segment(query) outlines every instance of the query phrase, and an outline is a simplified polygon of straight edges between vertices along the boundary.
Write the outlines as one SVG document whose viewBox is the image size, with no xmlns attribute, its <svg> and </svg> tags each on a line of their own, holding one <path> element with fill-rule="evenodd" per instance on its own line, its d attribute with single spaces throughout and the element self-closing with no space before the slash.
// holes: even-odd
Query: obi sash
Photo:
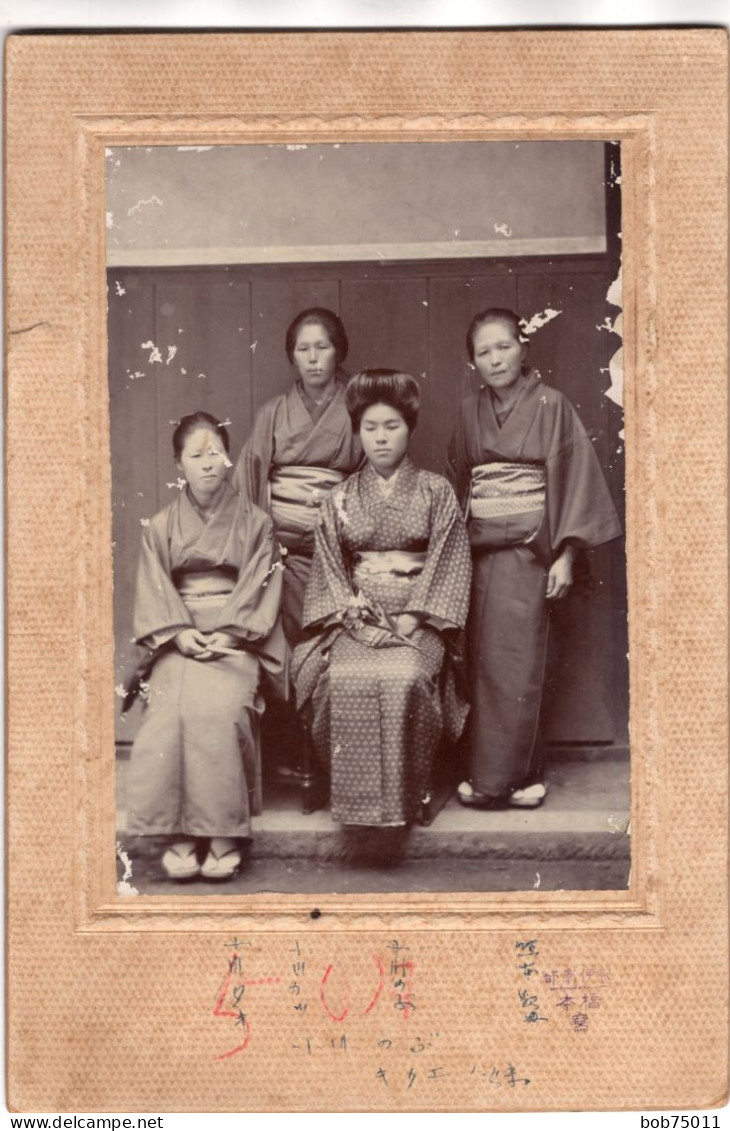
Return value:
<svg viewBox="0 0 730 1131">
<path fill-rule="evenodd" d="M 293 465 L 271 468 L 269 486 L 271 513 L 277 527 L 299 531 L 311 531 L 317 523 L 319 508 L 329 492 L 347 477 L 343 472 L 327 468 Z"/>
<path fill-rule="evenodd" d="M 473 467 L 471 474 L 470 517 L 477 519 L 488 519 L 543 511 L 545 506 L 546 478 L 545 468 L 539 465 L 505 462 L 494 462 Z"/>
<path fill-rule="evenodd" d="M 427 556 L 425 551 L 421 552 L 401 550 L 392 550 L 388 551 L 358 551 L 355 556 L 355 572 L 366 575 L 386 574 L 396 577 L 416 577 L 422 573 Z"/>
<path fill-rule="evenodd" d="M 223 607 L 236 584 L 238 571 L 232 568 L 223 568 L 194 572 L 175 571 L 173 578 L 177 589 L 197 628 L 204 632 L 212 631 L 216 625 L 217 614 Z"/>
</svg>

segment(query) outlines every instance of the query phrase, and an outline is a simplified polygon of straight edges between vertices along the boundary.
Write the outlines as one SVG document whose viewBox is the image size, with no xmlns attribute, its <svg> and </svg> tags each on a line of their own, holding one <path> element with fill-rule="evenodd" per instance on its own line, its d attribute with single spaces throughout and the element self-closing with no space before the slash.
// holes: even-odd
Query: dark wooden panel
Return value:
<svg viewBox="0 0 730 1131">
<path fill-rule="evenodd" d="M 583 257 L 568 262 L 547 260 L 388 264 L 342 264 L 126 270 L 110 272 L 109 360 L 114 508 L 116 661 L 119 680 L 125 667 L 132 628 L 132 598 L 142 518 L 149 517 L 171 497 L 165 484 L 177 478 L 169 447 L 173 420 L 198 407 L 233 420 L 232 439 L 236 450 L 249 430 L 254 410 L 269 396 L 288 387 L 293 375 L 283 349 L 287 323 L 305 306 L 324 305 L 341 312 L 352 344 L 346 370 L 375 365 L 397 366 L 414 373 L 424 388 L 423 410 L 412 450 L 417 463 L 441 471 L 458 404 L 470 387 L 463 339 L 473 313 L 490 305 L 509 305 L 528 316 L 551 305 L 565 313 L 534 336 L 530 357 L 547 379 L 571 398 L 592 436 L 619 508 L 623 503 L 623 445 L 619 438 L 621 411 L 606 399 L 608 360 L 619 339 L 596 327 L 616 311 L 604 303 L 611 274 L 604 261 Z M 554 690 L 545 719 L 548 740 L 564 742 L 626 742 L 627 693 L 625 560 L 621 543 L 593 551 L 594 595 L 577 593 L 556 611 L 552 673 Z M 118 738 L 129 741 L 138 726 L 135 717 L 118 727 Z M 140 347 L 149 340 L 161 351 L 162 363 L 148 363 L 151 351 Z M 178 349 L 168 366 L 169 345 Z"/>
<path fill-rule="evenodd" d="M 165 267 L 132 267 L 140 281 L 147 277 L 160 285 L 195 279 L 200 282 L 220 282 L 222 277 L 245 281 L 291 282 L 295 280 L 322 281 L 339 281 L 344 278 L 371 278 L 467 277 L 473 274 L 480 277 L 503 277 L 525 273 L 562 274 L 566 272 L 592 274 L 606 269 L 607 257 L 604 253 L 569 256 L 541 256 L 468 259 L 470 258 L 399 260 L 359 260 L 312 263 L 287 263 Z"/>
<path fill-rule="evenodd" d="M 118 686 L 128 674 L 135 652 L 131 644 L 134 590 L 143 521 L 157 510 L 157 489 L 155 465 L 158 428 L 154 379 L 145 361 L 147 354 L 139 348 L 154 333 L 154 288 L 150 279 L 142 284 L 133 276 L 118 271 L 109 275 L 108 373 L 110 408 L 110 438 L 112 469 L 112 524 L 114 552 L 115 681 Z M 116 740 L 132 739 L 138 725 L 139 708 L 124 722 L 117 711 Z"/>
<path fill-rule="evenodd" d="M 177 474 L 172 456 L 171 439 L 175 421 L 189 413 L 202 409 L 222 420 L 230 420 L 231 456 L 234 462 L 252 424 L 250 325 L 250 285 L 242 282 L 207 284 L 192 281 L 191 285 L 161 286 L 156 288 L 156 320 L 155 343 L 163 360 L 153 365 L 159 422 L 157 479 L 162 507 L 170 501 L 171 492 L 165 484 L 175 480 Z M 171 349 L 176 349 L 174 357 L 168 362 Z"/>
<path fill-rule="evenodd" d="M 343 279 L 341 289 L 342 312 L 350 342 L 349 370 L 353 373 L 364 368 L 384 367 L 402 370 L 411 374 L 420 382 L 422 401 L 418 425 L 410 447 L 411 456 L 419 466 L 433 468 L 431 448 L 431 417 L 430 388 L 428 382 L 428 291 L 426 279 Z"/>
<path fill-rule="evenodd" d="M 492 306 L 515 307 L 517 290 L 515 277 L 502 278 L 471 276 L 459 279 L 431 278 L 429 282 L 429 381 L 433 406 L 431 446 L 433 467 L 441 471 L 445 464 L 447 448 L 455 426 L 459 406 L 462 400 L 479 386 L 478 377 L 469 369 L 465 340 L 468 327 L 475 314 Z"/>
<path fill-rule="evenodd" d="M 567 396 L 576 409 L 593 442 L 603 466 L 607 465 L 609 458 L 609 402 L 604 394 L 610 383 L 608 372 L 609 359 L 620 343 L 618 338 L 606 330 L 599 329 L 607 314 L 606 294 L 611 281 L 607 275 L 577 276 L 567 273 L 562 276 L 530 275 L 520 277 L 518 283 L 519 314 L 528 319 L 549 307 L 562 312 L 532 335 L 528 359 L 540 372 L 545 380 Z"/>
<path fill-rule="evenodd" d="M 252 305 L 251 346 L 253 365 L 253 406 L 255 411 L 271 397 L 288 389 L 295 376 L 295 371 L 288 361 L 285 350 L 286 331 L 293 318 L 301 311 L 311 306 L 323 306 L 339 314 L 339 283 L 337 279 L 321 280 L 312 278 L 253 281 L 252 287 Z M 349 360 L 344 367 L 349 370 Z"/>
<path fill-rule="evenodd" d="M 625 740 L 625 727 L 617 725 L 622 701 L 621 684 L 625 681 L 626 663 L 618 654 L 623 638 L 618 620 L 625 597 L 625 561 L 619 546 L 601 546 L 587 555 L 591 572 L 591 594 L 579 587 L 554 611 L 551 653 L 551 694 L 546 700 L 544 727 L 548 742 L 609 742 Z M 623 457 L 616 442 L 616 408 L 604 395 L 609 385 L 608 362 L 620 341 L 601 326 L 612 309 L 607 306 L 605 298 L 611 279 L 609 274 L 577 275 L 567 272 L 561 276 L 536 274 L 520 275 L 518 282 L 519 313 L 528 318 L 549 307 L 563 312 L 532 336 L 529 358 L 548 383 L 561 390 L 571 400 L 590 436 L 616 502 L 623 482 Z"/>
</svg>

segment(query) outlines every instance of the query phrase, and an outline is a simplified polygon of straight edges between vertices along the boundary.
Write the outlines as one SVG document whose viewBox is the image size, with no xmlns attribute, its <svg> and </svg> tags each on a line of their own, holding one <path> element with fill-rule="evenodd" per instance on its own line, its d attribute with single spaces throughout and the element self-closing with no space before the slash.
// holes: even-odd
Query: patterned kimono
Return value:
<svg viewBox="0 0 730 1131">
<path fill-rule="evenodd" d="M 293 655 L 298 705 L 310 723 L 316 752 L 331 768 L 331 816 L 347 824 L 394 826 L 408 824 L 417 816 L 430 788 L 433 759 L 443 733 L 455 741 L 463 726 L 466 710 L 446 648 L 457 650 L 468 607 L 470 557 L 466 532 L 452 488 L 441 476 L 418 469 L 406 458 L 399 468 L 390 494 L 370 464 L 334 490 L 324 505 L 316 532 L 316 551 L 304 606 L 304 639 Z M 374 633 L 346 627 L 363 602 L 393 618 L 404 612 L 418 615 L 422 623 L 408 640 L 398 639 L 386 630 L 378 647 L 367 643 Z"/>
<path fill-rule="evenodd" d="M 318 407 L 307 394 L 299 381 L 286 394 L 275 397 L 262 406 L 256 417 L 251 435 L 241 453 L 233 479 L 235 488 L 272 515 L 279 542 L 286 551 L 282 615 L 285 634 L 292 648 L 299 638 L 304 593 L 314 550 L 314 528 L 322 501 L 330 490 L 355 470 L 363 458 L 359 438 L 353 431 L 345 406 L 344 383 L 338 379 L 332 399 Z"/>
<path fill-rule="evenodd" d="M 536 776 L 537 731 L 545 669 L 550 603 L 545 598 L 548 568 L 568 544 L 587 549 L 621 536 L 621 528 L 592 444 L 570 402 L 532 372 L 525 377 L 519 399 L 500 425 L 489 388 L 464 400 L 450 452 L 452 478 L 467 515 L 474 570 L 467 634 L 467 652 L 471 698 L 471 709 L 467 734 L 471 783 L 476 791 L 500 798 Z"/>
<path fill-rule="evenodd" d="M 265 513 L 228 487 L 214 514 L 203 520 L 186 492 L 153 518 L 144 532 L 139 566 L 135 608 L 135 638 L 148 652 L 147 704 L 142 725 L 133 745 L 128 782 L 128 833 L 239 837 L 250 836 L 250 813 L 260 811 L 261 797 L 258 718 L 263 706 L 258 691 L 262 665 L 276 679 L 284 676 L 286 645 L 277 621 L 282 585 L 271 521 Z M 173 643 L 174 635 L 192 626 L 206 633 L 221 630 L 238 637 L 240 650 L 204 662 L 183 655 Z"/>
</svg>

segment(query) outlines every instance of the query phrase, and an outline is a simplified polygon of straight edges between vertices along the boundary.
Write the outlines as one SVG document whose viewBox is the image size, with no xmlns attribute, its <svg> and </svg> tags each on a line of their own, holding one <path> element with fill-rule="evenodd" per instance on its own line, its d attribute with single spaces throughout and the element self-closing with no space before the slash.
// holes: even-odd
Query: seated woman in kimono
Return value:
<svg viewBox="0 0 730 1131">
<path fill-rule="evenodd" d="M 430 788 L 433 759 L 443 733 L 455 740 L 462 728 L 467 708 L 457 692 L 448 652 L 458 644 L 468 608 L 470 557 L 465 529 L 452 487 L 441 476 L 416 468 L 407 456 L 408 441 L 417 421 L 420 389 L 411 375 L 380 368 L 354 376 L 347 388 L 347 407 L 369 462 L 332 492 L 324 504 L 315 534 L 316 550 L 303 610 L 304 639 L 293 654 L 298 706 L 311 726 L 316 753 L 331 770 L 331 810 L 333 818 L 348 825 L 403 826 L 418 817 Z"/>
<path fill-rule="evenodd" d="M 348 339 L 340 318 L 329 309 L 316 307 L 302 310 L 289 325 L 285 341 L 286 355 L 296 374 L 290 390 L 267 401 L 257 413 L 251 434 L 240 455 L 233 480 L 235 488 L 271 514 L 283 553 L 285 566 L 282 603 L 282 625 L 292 649 L 300 638 L 303 599 L 314 550 L 314 529 L 321 504 L 331 490 L 355 470 L 362 461 L 361 441 L 352 431 L 345 403 L 345 377 L 341 369 L 348 352 Z M 313 788 L 313 776 L 307 769 L 306 738 L 300 731 L 295 717 L 282 718 L 282 733 L 277 735 L 280 777 L 304 778 L 305 788 Z M 293 748 L 287 759 L 281 752 L 287 745 Z M 305 796 L 305 812 L 310 806 Z"/>
<path fill-rule="evenodd" d="M 282 582 L 270 518 L 248 500 L 241 499 L 228 483 L 228 431 L 208 413 L 198 412 L 182 418 L 173 435 L 174 457 L 187 485 L 176 500 L 155 516 L 144 529 L 135 603 L 135 639 L 147 652 L 143 680 L 137 679 L 147 701 L 143 722 L 133 745 L 128 782 L 128 833 L 132 835 L 169 835 L 175 839 L 162 857 L 162 866 L 170 878 L 187 879 L 200 875 L 209 880 L 230 879 L 241 863 L 241 842 L 251 837 L 250 814 L 260 811 L 260 762 L 258 744 L 259 687 L 262 665 L 276 677 L 284 672 L 286 648 L 278 621 Z"/>
<path fill-rule="evenodd" d="M 576 549 L 593 547 L 618 537 L 622 531 L 592 444 L 570 402 L 525 365 L 527 348 L 517 313 L 496 307 L 476 315 L 466 335 L 470 365 L 483 381 L 480 391 L 464 400 L 450 450 L 451 476 L 467 515 L 474 570 L 467 634 L 467 663 L 471 693 L 471 708 L 466 738 L 471 776 L 459 788 L 459 800 L 469 807 L 537 807 L 545 797 L 537 741 L 551 602 L 562 599 L 571 587 Z"/>
</svg>

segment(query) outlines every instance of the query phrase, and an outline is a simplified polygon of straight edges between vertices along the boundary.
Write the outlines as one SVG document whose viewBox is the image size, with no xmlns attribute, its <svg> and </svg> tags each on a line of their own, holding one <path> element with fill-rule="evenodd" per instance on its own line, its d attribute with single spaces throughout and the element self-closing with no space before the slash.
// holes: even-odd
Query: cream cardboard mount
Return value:
<svg viewBox="0 0 730 1131">
<path fill-rule="evenodd" d="M 723 30 L 12 36 L 7 42 L 8 775 L 9 1105 L 18 1111 L 400 1111 L 702 1108 L 725 1103 L 727 1074 L 725 402 L 726 398 L 726 141 L 727 37 Z M 632 876 L 628 891 L 356 896 L 151 897 L 143 903 L 118 892 L 115 872 L 109 437 L 106 353 L 104 154 L 106 147 L 270 142 L 505 139 L 605 139 L 621 143 L 632 764 Z M 583 994 L 601 997 L 588 1026 L 573 1027 L 550 987 L 571 990 L 571 976 Z M 525 1025 L 521 994 L 527 989 L 549 1021 Z M 539 988 L 524 971 L 539 970 Z"/>
</svg>

